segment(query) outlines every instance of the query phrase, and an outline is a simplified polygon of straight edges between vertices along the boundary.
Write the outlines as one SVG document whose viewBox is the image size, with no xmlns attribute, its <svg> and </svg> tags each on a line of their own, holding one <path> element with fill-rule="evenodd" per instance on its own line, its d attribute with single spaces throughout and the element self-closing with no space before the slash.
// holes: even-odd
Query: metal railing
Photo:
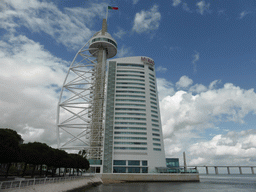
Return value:
<svg viewBox="0 0 256 192">
<path fill-rule="evenodd" d="M 8 181 L 0 182 L 0 190 L 3 189 L 19 188 L 19 189 L 24 187 L 37 185 L 42 184 L 56 183 L 73 180 L 75 179 L 88 178 L 94 177 L 94 175 L 90 174 L 89 175 L 79 176 L 72 176 L 64 177 L 46 178 L 40 178 L 28 179 L 24 179 Z"/>
</svg>

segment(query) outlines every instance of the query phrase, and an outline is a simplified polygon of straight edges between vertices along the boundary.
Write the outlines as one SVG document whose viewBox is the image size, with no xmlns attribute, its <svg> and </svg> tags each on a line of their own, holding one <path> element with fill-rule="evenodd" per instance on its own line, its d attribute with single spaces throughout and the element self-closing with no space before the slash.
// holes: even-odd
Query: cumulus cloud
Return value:
<svg viewBox="0 0 256 192">
<path fill-rule="evenodd" d="M 251 12 L 244 11 L 240 13 L 239 18 L 239 19 L 243 19 L 246 15 L 250 13 Z"/>
<path fill-rule="evenodd" d="M 199 52 L 195 51 L 195 54 L 191 56 L 193 56 L 193 62 L 192 60 L 193 67 L 193 71 L 196 72 L 197 71 L 197 67 L 196 62 L 198 62 L 200 57 L 200 56 Z"/>
<path fill-rule="evenodd" d="M 204 0 L 203 0 L 197 3 L 196 4 L 197 8 L 198 6 L 197 12 L 201 14 L 202 16 L 206 10 L 206 12 L 211 12 L 209 11 L 210 3 L 208 3 L 206 4 Z"/>
<path fill-rule="evenodd" d="M 173 3 L 172 4 L 174 7 L 179 5 L 181 2 L 181 0 L 173 0 Z"/>
<path fill-rule="evenodd" d="M 218 164 L 222 163 L 233 164 L 238 164 L 239 159 L 245 164 L 250 164 L 249 160 L 255 156 L 256 147 L 254 141 L 256 132 L 254 130 L 235 132 L 229 129 L 227 134 L 225 136 L 226 128 L 222 133 L 215 136 L 209 141 L 200 134 L 201 133 L 208 129 L 215 129 L 217 124 L 224 122 L 244 123 L 244 117 L 250 113 L 256 114 L 256 94 L 253 89 L 246 90 L 234 85 L 230 83 L 225 83 L 222 87 L 218 87 L 215 85 L 221 81 L 217 80 L 211 82 L 209 86 L 198 84 L 191 86 L 193 80 L 185 80 L 189 78 L 186 77 L 184 81 L 178 81 L 180 82 L 184 82 L 184 87 L 187 91 L 181 90 L 173 90 L 173 95 L 168 95 L 160 100 L 160 105 L 163 133 L 165 140 L 165 149 L 167 157 L 178 157 L 182 158 L 182 151 L 187 151 L 188 161 L 190 165 L 207 164 Z M 221 160 L 230 155 L 233 155 L 226 161 Z M 239 156 L 243 156 L 242 160 Z M 221 128 L 217 130 L 221 131 Z M 227 163 L 229 159 L 231 161 Z"/>
<path fill-rule="evenodd" d="M 159 65 L 156 69 L 157 72 L 163 72 L 163 73 L 167 71 L 167 68 L 160 66 Z"/>
<path fill-rule="evenodd" d="M 24 36 L 21 35 L 17 36 L 9 36 L 3 39 L 0 44 L 8 45 L 6 46 L 0 46 L 0 62 L 1 66 L 0 77 L 0 90 L 1 88 L 0 103 L 1 106 L 0 111 L 1 114 L 0 119 L 0 127 L 12 128 L 22 135 L 26 142 L 31 141 L 38 141 L 52 144 L 56 143 L 55 125 L 56 123 L 56 110 L 60 87 L 61 87 L 67 71 L 67 62 L 54 56 L 43 48 L 44 47 L 38 43 L 31 40 Z"/>
<path fill-rule="evenodd" d="M 119 27 L 118 30 L 118 32 L 114 33 L 114 36 L 120 39 L 122 39 L 122 38 L 127 32 L 123 30 L 123 29 Z"/>
<path fill-rule="evenodd" d="M 11 32 L 15 32 L 19 27 L 23 26 L 27 28 L 33 32 L 43 32 L 54 38 L 57 42 L 69 47 L 76 49 L 80 48 L 91 36 L 94 33 L 87 27 L 92 25 L 93 22 L 91 22 L 93 18 L 102 17 L 104 16 L 104 12 L 106 5 L 105 3 L 97 4 L 93 4 L 88 8 L 65 8 L 62 12 L 54 3 L 45 1 L 41 2 L 37 0 L 3 0 L 0 5 L 1 12 L 0 13 L 0 27 L 7 30 Z"/>
<path fill-rule="evenodd" d="M 149 33 L 153 30 L 154 30 L 158 29 L 160 20 L 161 19 L 161 15 L 159 11 L 158 10 L 158 6 L 156 5 L 154 5 L 150 10 L 146 11 L 142 10 L 140 13 L 136 13 L 134 21 L 134 24 L 132 30 L 138 33 Z"/>
<path fill-rule="evenodd" d="M 178 82 L 176 84 L 177 87 L 180 88 L 186 88 L 192 84 L 193 84 L 193 80 L 188 77 L 184 75 L 185 76 L 182 76 Z"/>
</svg>

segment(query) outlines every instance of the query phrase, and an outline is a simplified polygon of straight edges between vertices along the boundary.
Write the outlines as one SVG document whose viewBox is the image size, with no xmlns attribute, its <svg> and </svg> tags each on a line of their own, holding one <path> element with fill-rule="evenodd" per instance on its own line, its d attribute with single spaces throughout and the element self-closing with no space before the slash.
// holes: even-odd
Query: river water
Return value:
<svg viewBox="0 0 256 192">
<path fill-rule="evenodd" d="M 104 184 L 99 186 L 84 190 L 77 190 L 77 192 L 207 192 L 256 192 L 256 175 L 200 175 L 200 182 L 141 182 L 126 183 L 112 184 Z"/>
</svg>

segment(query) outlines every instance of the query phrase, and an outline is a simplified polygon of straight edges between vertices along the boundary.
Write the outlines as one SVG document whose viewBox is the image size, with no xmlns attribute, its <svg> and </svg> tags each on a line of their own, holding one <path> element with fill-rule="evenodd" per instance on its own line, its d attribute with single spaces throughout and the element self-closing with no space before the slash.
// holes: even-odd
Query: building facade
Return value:
<svg viewBox="0 0 256 192">
<path fill-rule="evenodd" d="M 166 167 L 164 147 L 158 98 L 154 61 L 148 57 L 136 56 L 138 57 L 129 57 L 110 60 L 108 62 L 107 79 L 107 90 L 105 118 L 104 148 L 103 161 L 103 173 L 152 173 L 157 171 L 156 167 Z"/>
</svg>

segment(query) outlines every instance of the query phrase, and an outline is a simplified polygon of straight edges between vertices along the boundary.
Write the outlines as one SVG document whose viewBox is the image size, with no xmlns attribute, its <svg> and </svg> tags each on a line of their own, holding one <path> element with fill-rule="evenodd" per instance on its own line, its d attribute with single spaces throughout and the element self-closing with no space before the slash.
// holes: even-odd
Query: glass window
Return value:
<svg viewBox="0 0 256 192">
<path fill-rule="evenodd" d="M 128 160 L 128 165 L 135 165 L 139 166 L 140 165 L 140 161 L 132 160 Z"/>
<path fill-rule="evenodd" d="M 161 144 L 157 143 L 153 143 L 154 146 L 161 146 Z"/>
<path fill-rule="evenodd" d="M 148 173 L 148 167 L 142 167 L 142 173 Z"/>
<path fill-rule="evenodd" d="M 120 101 L 131 102 L 145 102 L 145 100 L 129 99 L 116 99 L 116 101 Z"/>
<path fill-rule="evenodd" d="M 140 173 L 140 168 L 138 167 L 128 167 L 128 173 Z"/>
<path fill-rule="evenodd" d="M 148 67 L 149 70 L 153 71 L 155 70 L 151 67 Z"/>
<path fill-rule="evenodd" d="M 152 97 L 150 97 L 150 99 L 156 101 L 156 99 Z"/>
<path fill-rule="evenodd" d="M 114 147 L 114 149 L 119 150 L 147 150 L 147 148 L 139 147 Z"/>
<path fill-rule="evenodd" d="M 159 132 L 161 130 L 157 129 L 152 128 L 153 131 Z"/>
<path fill-rule="evenodd" d="M 151 88 L 155 89 L 155 86 L 150 85 Z"/>
<path fill-rule="evenodd" d="M 117 78 L 117 80 L 121 80 L 130 81 L 136 81 L 145 82 L 145 80 L 143 79 L 137 79 L 123 78 Z"/>
<path fill-rule="evenodd" d="M 114 137 L 114 139 L 118 139 L 127 140 L 147 140 L 147 138 L 145 137 Z"/>
<path fill-rule="evenodd" d="M 151 108 L 156 109 L 157 109 L 157 107 L 151 106 Z"/>
<path fill-rule="evenodd" d="M 114 132 L 114 134 L 127 134 L 140 135 L 145 135 L 148 133 L 144 132 Z"/>
<path fill-rule="evenodd" d="M 158 114 L 158 112 L 153 110 L 150 111 L 153 113 Z"/>
<path fill-rule="evenodd" d="M 157 115 L 151 115 L 151 117 L 155 118 L 159 118 L 158 117 Z"/>
<path fill-rule="evenodd" d="M 141 83 L 136 83 L 122 82 L 117 82 L 116 84 L 129 85 L 136 85 L 145 86 L 145 84 Z"/>
<path fill-rule="evenodd" d="M 150 93 L 150 95 L 156 97 L 156 95 L 152 93 Z"/>
<path fill-rule="evenodd" d="M 153 119 L 150 120 L 153 122 L 157 122 L 158 123 L 160 121 Z"/>
<path fill-rule="evenodd" d="M 155 77 L 155 76 L 149 73 L 149 74 L 151 77 Z"/>
<path fill-rule="evenodd" d="M 135 67 L 144 68 L 144 65 L 142 64 L 134 64 L 122 63 L 118 63 L 117 66 L 130 67 Z"/>
<path fill-rule="evenodd" d="M 143 87 L 128 87 L 116 86 L 116 89 L 138 89 L 145 90 L 145 88 Z"/>
<path fill-rule="evenodd" d="M 151 81 L 148 81 L 152 84 L 155 85 L 155 83 Z"/>
<path fill-rule="evenodd" d="M 145 96 L 135 95 L 116 95 L 116 97 L 127 97 L 140 98 L 145 98 Z"/>
<path fill-rule="evenodd" d="M 128 130 L 146 130 L 146 128 L 142 127 L 115 127 L 115 129 Z"/>
<path fill-rule="evenodd" d="M 144 113 L 124 113 L 116 112 L 115 115 L 131 115 L 142 116 L 146 116 L 146 114 Z"/>
<path fill-rule="evenodd" d="M 145 104 L 137 104 L 123 103 L 117 103 L 114 105 L 119 106 L 138 106 L 145 107 Z"/>
<path fill-rule="evenodd" d="M 142 161 L 142 166 L 147 166 L 147 161 Z"/>
<path fill-rule="evenodd" d="M 128 111 L 147 111 L 144 109 L 130 108 L 115 108 L 115 110 L 119 110 Z"/>
<path fill-rule="evenodd" d="M 145 94 L 145 92 L 135 91 L 123 91 L 117 90 L 116 93 L 134 93 L 141 94 Z"/>
<path fill-rule="evenodd" d="M 146 120 L 146 118 L 140 118 L 126 117 L 115 117 L 115 119 L 122 120 Z"/>
<path fill-rule="evenodd" d="M 161 149 L 159 148 L 153 148 L 154 151 L 161 151 Z"/>
<path fill-rule="evenodd" d="M 157 103 L 152 101 L 149 102 L 152 104 L 157 105 Z"/>
<path fill-rule="evenodd" d="M 155 81 L 154 78 L 149 77 L 150 80 Z"/>
<path fill-rule="evenodd" d="M 154 133 L 151 134 L 154 136 L 160 136 L 160 134 Z"/>
<path fill-rule="evenodd" d="M 119 145 L 147 145 L 147 143 L 145 142 L 114 142 L 114 144 Z"/>
<path fill-rule="evenodd" d="M 114 165 L 126 165 L 126 160 L 114 160 Z"/>
<path fill-rule="evenodd" d="M 152 139 L 155 141 L 160 141 L 160 139 L 154 138 Z"/>
<path fill-rule="evenodd" d="M 152 126 L 156 127 L 160 127 L 159 126 L 158 124 L 152 124 Z"/>
<path fill-rule="evenodd" d="M 137 73 L 144 74 L 144 72 L 140 71 L 131 71 L 121 70 L 117 70 L 118 73 Z"/>
<path fill-rule="evenodd" d="M 146 125 L 146 123 L 130 122 L 115 122 L 115 124 L 121 124 L 134 125 Z"/>
<path fill-rule="evenodd" d="M 126 167 L 113 167 L 113 173 L 126 173 Z"/>
<path fill-rule="evenodd" d="M 155 93 L 157 92 L 151 89 L 150 90 L 150 91 Z"/>
</svg>

